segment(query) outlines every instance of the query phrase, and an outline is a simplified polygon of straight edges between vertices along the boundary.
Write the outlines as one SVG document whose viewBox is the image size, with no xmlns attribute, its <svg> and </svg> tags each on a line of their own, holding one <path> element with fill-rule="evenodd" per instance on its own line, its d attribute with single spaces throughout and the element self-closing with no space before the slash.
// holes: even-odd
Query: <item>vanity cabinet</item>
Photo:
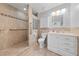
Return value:
<svg viewBox="0 0 79 59">
<path fill-rule="evenodd" d="M 65 35 L 52 33 L 48 33 L 47 47 L 48 49 L 49 50 L 53 52 L 57 53 L 61 55 L 68 56 L 74 56 L 79 55 L 78 49 L 79 51 L 78 46 L 79 42 L 77 41 L 79 41 L 77 37 L 78 36 Z"/>
</svg>

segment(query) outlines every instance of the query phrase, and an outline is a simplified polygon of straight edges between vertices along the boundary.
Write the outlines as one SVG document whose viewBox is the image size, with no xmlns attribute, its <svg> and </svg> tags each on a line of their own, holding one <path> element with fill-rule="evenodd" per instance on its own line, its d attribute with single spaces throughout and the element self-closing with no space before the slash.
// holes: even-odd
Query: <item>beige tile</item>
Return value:
<svg viewBox="0 0 79 59">
<path fill-rule="evenodd" d="M 46 48 L 40 48 L 37 46 L 31 47 L 27 47 L 26 42 L 23 42 L 14 46 L 12 47 L 14 48 L 3 49 L 5 50 L 0 50 L 0 56 L 60 56 L 58 54 L 48 51 L 48 49 Z"/>
</svg>

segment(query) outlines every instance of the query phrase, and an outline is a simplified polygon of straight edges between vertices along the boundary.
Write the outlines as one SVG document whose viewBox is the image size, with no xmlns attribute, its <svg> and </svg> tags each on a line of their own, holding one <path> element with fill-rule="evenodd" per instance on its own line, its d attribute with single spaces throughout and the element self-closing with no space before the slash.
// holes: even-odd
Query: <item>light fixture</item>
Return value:
<svg viewBox="0 0 79 59">
<path fill-rule="evenodd" d="M 64 9 L 61 9 L 61 14 L 64 14 L 66 12 L 66 8 L 62 8 Z"/>
<path fill-rule="evenodd" d="M 57 17 L 59 14 L 60 16 L 60 12 L 62 11 L 58 10 L 56 12 Z"/>
<path fill-rule="evenodd" d="M 26 10 L 26 8 L 23 9 Z"/>
<path fill-rule="evenodd" d="M 52 12 L 52 16 L 55 16 L 56 14 L 56 12 Z"/>
</svg>

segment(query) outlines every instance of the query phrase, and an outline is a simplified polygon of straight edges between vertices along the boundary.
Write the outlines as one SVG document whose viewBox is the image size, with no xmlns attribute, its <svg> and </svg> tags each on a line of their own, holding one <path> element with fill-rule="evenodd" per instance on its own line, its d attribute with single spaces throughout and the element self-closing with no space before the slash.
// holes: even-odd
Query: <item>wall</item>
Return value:
<svg viewBox="0 0 79 59">
<path fill-rule="evenodd" d="M 29 42 L 28 40 L 29 46 L 33 46 L 33 42 L 32 35 L 32 29 L 33 31 L 32 26 L 32 21 L 33 23 L 32 15 L 32 9 L 31 5 L 28 5 L 28 17 L 29 15 L 28 26 L 29 26 L 28 29 L 29 27 L 28 36 Z"/>
<path fill-rule="evenodd" d="M 49 10 L 39 14 L 40 18 L 40 33 L 43 32 L 47 32 L 52 31 L 55 32 L 53 31 L 62 32 L 71 32 L 71 27 L 70 29 L 71 24 L 70 13 L 70 4 L 66 3 L 67 4 L 63 4 L 55 7 Z M 63 8 L 67 8 L 66 12 L 63 16 L 63 27 L 59 26 L 61 27 L 55 27 L 49 28 L 48 25 L 48 18 L 54 10 L 55 11 L 62 9 Z M 49 18 L 49 20 L 50 20 L 50 19 Z"/>
<path fill-rule="evenodd" d="M 71 21 L 72 19 L 71 24 L 71 28 L 72 26 L 71 30 L 72 32 L 78 35 L 79 35 L 79 3 L 74 4 L 73 2 L 71 5 Z"/>
<path fill-rule="evenodd" d="M 72 22 L 71 20 L 71 26 L 74 27 L 79 27 L 79 3 L 74 4 L 76 3 L 72 3 L 71 6 L 71 18 Z"/>
<path fill-rule="evenodd" d="M 8 5 L 9 4 L 0 4 L 0 49 L 8 48 L 13 46 L 13 45 L 23 41 L 27 41 L 27 33 L 28 29 L 27 20 L 26 21 L 27 18 L 25 14 L 13 7 Z"/>
<path fill-rule="evenodd" d="M 70 26 L 70 4 L 66 3 L 67 4 L 63 4 L 55 7 L 49 10 L 42 13 L 40 13 L 40 27 L 46 27 L 44 28 L 48 27 L 48 19 L 50 15 L 51 17 L 52 12 L 59 10 L 63 9 L 61 8 L 66 8 L 66 12 L 63 16 L 63 26 L 66 27 Z"/>
<path fill-rule="evenodd" d="M 39 15 L 40 21 L 40 28 L 44 28 L 48 27 L 48 15 L 45 13 L 43 13 Z"/>
<path fill-rule="evenodd" d="M 70 33 L 73 33 L 79 35 L 79 20 L 78 19 L 79 19 L 79 3 L 75 4 L 75 3 L 71 3 L 71 4 L 63 4 L 63 5 L 58 6 L 53 9 L 49 10 L 40 14 L 40 32 L 39 33 L 41 33 L 41 32 L 49 32 L 49 31 L 55 32 L 56 31 L 56 32 L 68 32 L 69 33 L 70 32 Z M 59 8 L 65 7 L 68 8 L 67 13 L 64 15 L 64 21 L 63 22 L 64 24 L 63 24 L 64 26 L 63 27 L 55 27 L 50 29 L 50 28 L 48 28 L 48 23 L 47 23 L 48 21 L 47 21 L 48 17 L 51 12 L 52 11 L 59 9 Z M 44 23 L 45 23 L 45 24 Z M 44 25 L 43 24 L 44 24 Z"/>
</svg>

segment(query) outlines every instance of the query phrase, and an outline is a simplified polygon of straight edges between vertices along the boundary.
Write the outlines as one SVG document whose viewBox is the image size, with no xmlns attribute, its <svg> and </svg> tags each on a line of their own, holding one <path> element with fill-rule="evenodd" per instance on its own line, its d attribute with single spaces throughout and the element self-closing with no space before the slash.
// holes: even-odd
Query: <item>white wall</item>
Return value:
<svg viewBox="0 0 79 59">
<path fill-rule="evenodd" d="M 62 17 L 64 17 L 63 20 L 63 26 L 65 27 L 70 26 L 70 4 L 64 4 L 60 5 L 45 12 L 39 14 L 40 16 L 40 27 L 48 27 L 48 18 L 53 11 L 59 10 L 63 8 L 67 8 L 65 15 Z"/>
<path fill-rule="evenodd" d="M 41 14 L 40 19 L 40 28 L 44 28 L 43 27 L 45 28 L 48 27 L 48 15 L 47 17 L 44 13 L 43 16 L 41 13 L 40 16 Z"/>
<path fill-rule="evenodd" d="M 74 27 L 79 27 L 79 3 L 77 3 L 73 4 L 75 3 L 71 4 L 71 26 Z"/>
</svg>

